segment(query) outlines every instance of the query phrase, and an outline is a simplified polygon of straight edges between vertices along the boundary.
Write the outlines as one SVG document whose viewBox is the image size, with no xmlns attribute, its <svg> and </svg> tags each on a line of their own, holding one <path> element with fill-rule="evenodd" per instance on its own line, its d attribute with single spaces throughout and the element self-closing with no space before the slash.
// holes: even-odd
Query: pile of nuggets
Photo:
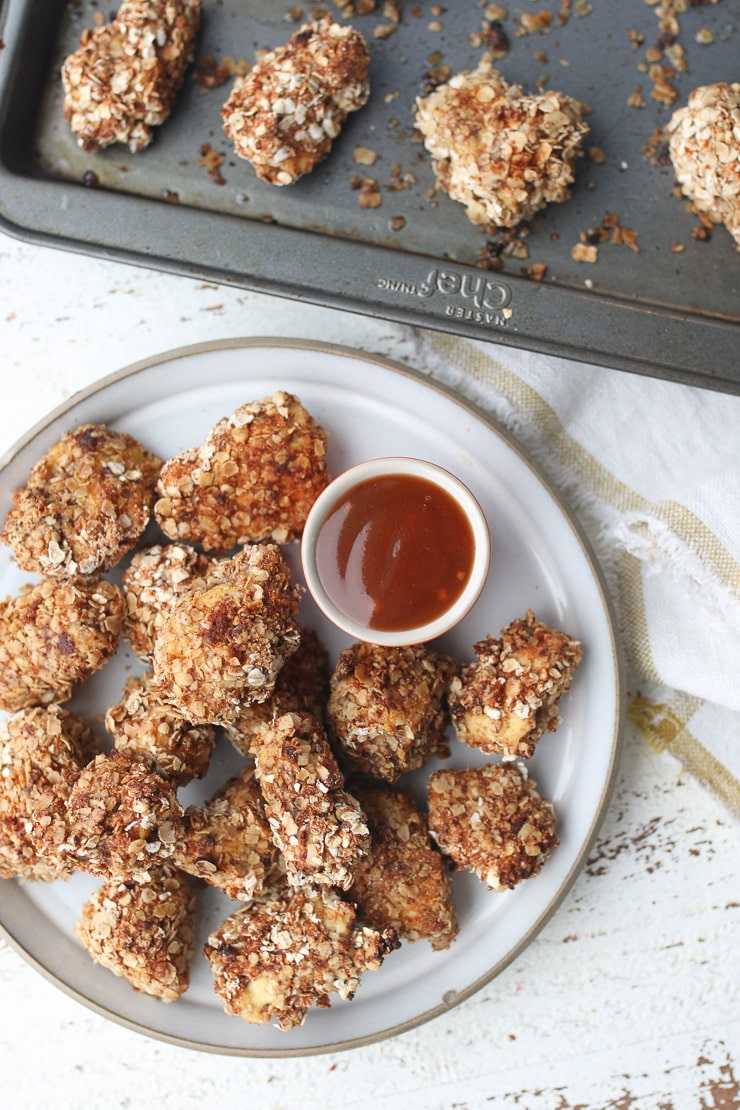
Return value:
<svg viewBox="0 0 740 1110">
<path fill-rule="evenodd" d="M 299 538 L 309 507 L 327 483 L 327 435 L 295 396 L 281 390 L 218 421 L 202 445 L 163 462 L 128 434 L 103 425 L 86 425 L 64 435 L 33 468 L 25 487 L 16 492 L 1 535 L 21 569 L 37 577 L 0 607 L 0 841 L 0 878 L 48 882 L 86 871 L 103 882 L 83 907 L 74 931 L 93 959 L 147 994 L 172 1002 L 189 987 L 198 883 L 212 886 L 239 906 L 207 939 L 204 952 L 225 1011 L 255 1024 L 274 1022 L 285 1031 L 303 1023 L 309 1007 L 329 1007 L 331 995 L 352 999 L 364 972 L 376 969 L 401 942 L 425 939 L 435 951 L 448 948 L 459 932 L 448 877 L 452 868 L 470 869 L 493 890 L 505 890 L 538 873 L 557 841 L 553 806 L 539 795 L 525 768 L 541 735 L 559 724 L 557 705 L 582 654 L 579 642 L 538 622 L 531 613 L 475 646 L 476 662 L 461 664 L 426 645 L 389 648 L 358 642 L 342 650 L 334 665 L 315 631 L 298 625 L 300 594 L 280 546 Z M 143 664 L 105 714 L 108 743 L 99 743 L 90 726 L 62 703 L 115 653 L 122 636 Z M 450 751 L 446 733 L 451 719 L 460 742 L 500 758 L 479 768 L 435 770 L 428 778 L 428 806 L 421 806 L 398 780 Z M 206 774 L 218 742 L 232 744 L 244 759 L 242 769 L 207 801 L 184 808 L 176 791 Z M 120 586 L 103 576 L 118 566 Z"/>
</svg>

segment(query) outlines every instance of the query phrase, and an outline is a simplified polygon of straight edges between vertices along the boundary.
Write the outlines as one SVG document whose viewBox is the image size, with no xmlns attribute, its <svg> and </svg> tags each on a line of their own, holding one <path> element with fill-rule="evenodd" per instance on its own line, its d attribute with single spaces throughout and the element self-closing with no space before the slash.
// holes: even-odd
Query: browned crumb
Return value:
<svg viewBox="0 0 740 1110">
<path fill-rule="evenodd" d="M 211 559 L 190 547 L 179 544 L 168 544 L 149 547 L 135 554 L 123 576 L 123 586 L 126 608 L 122 631 L 136 653 L 144 660 L 150 659 L 157 635 L 178 599 L 187 592 L 200 587 L 211 566 Z"/>
<path fill-rule="evenodd" d="M 244 76 L 251 67 L 244 59 L 236 60 L 232 55 L 227 55 L 217 62 L 213 55 L 207 54 L 198 60 L 192 74 L 193 79 L 197 82 L 200 92 L 206 92 L 225 83 L 231 76 Z"/>
<path fill-rule="evenodd" d="M 537 874 L 559 841 L 555 831 L 553 806 L 539 795 L 524 769 L 510 762 L 466 770 L 446 770 L 435 772 L 428 779 L 430 831 L 443 852 L 451 857 L 457 866 L 472 871 L 492 890 L 513 889 L 518 883 Z"/>
<path fill-rule="evenodd" d="M 377 4 L 377 0 L 335 0 L 336 5 L 340 10 L 344 16 L 348 18 L 357 15 L 369 14 L 375 11 Z"/>
<path fill-rule="evenodd" d="M 45 581 L 24 587 L 18 596 L 0 600 L 0 708 L 11 711 L 68 699 L 73 689 L 106 663 L 116 650 L 124 611 L 124 600 L 119 588 L 103 579 L 77 578 L 65 582 Z"/>
<path fill-rule="evenodd" d="M 406 772 L 420 768 L 432 754 L 447 755 L 448 749 L 444 733 L 447 722 L 445 699 L 449 683 L 458 668 L 454 662 L 423 645 L 390 648 L 366 643 L 356 643 L 340 653 L 332 679 L 327 715 L 332 736 L 354 767 L 391 783 Z"/>
<path fill-rule="evenodd" d="M 574 261 L 581 263 L 596 263 L 598 260 L 598 248 L 594 245 L 587 245 L 582 243 L 578 243 L 573 246 L 571 250 L 571 255 Z"/>
<path fill-rule="evenodd" d="M 169 539 L 202 543 L 207 550 L 225 552 L 238 545 L 269 539 L 281 544 L 295 539 L 301 532 L 311 505 L 329 481 L 325 458 L 328 437 L 295 396 L 279 390 L 270 398 L 244 405 L 215 425 L 203 446 L 188 451 L 164 464 L 159 484 L 160 498 L 154 509 L 159 524 Z"/>
<path fill-rule="evenodd" d="M 560 698 L 569 688 L 573 672 L 582 657 L 581 644 L 565 633 L 548 628 L 529 610 L 525 618 L 515 620 L 501 632 L 500 639 L 490 636 L 473 646 L 479 662 L 468 666 L 451 684 L 449 698 L 452 721 L 460 741 L 489 753 L 502 753 L 505 758 L 531 758 L 538 741 L 545 731 L 553 731 L 561 721 L 557 708 Z"/>
<path fill-rule="evenodd" d="M 449 880 L 441 854 L 431 845 L 427 817 L 418 811 L 410 795 L 382 785 L 353 783 L 350 787 L 364 809 L 371 835 L 370 851 L 354 866 L 354 881 L 347 897 L 356 904 L 360 920 L 379 930 L 393 928 L 401 938 L 411 941 L 427 939 L 435 951 L 448 948 L 457 935 L 458 927 L 450 896 Z"/>
<path fill-rule="evenodd" d="M 102 425 L 88 424 L 66 434 L 33 467 L 26 486 L 13 494 L 13 506 L 6 519 L 0 538 L 13 549 L 18 564 L 22 569 L 53 578 L 95 574 L 113 567 L 135 544 L 150 519 L 161 461 L 141 446 L 133 437 Z"/>
<path fill-rule="evenodd" d="M 264 56 L 245 77 L 238 79 L 221 113 L 226 133 L 233 143 L 237 155 L 249 161 L 260 179 L 275 185 L 288 185 L 312 170 L 328 153 L 348 114 L 362 108 L 369 95 L 368 67 L 369 57 L 366 41 L 360 32 L 326 19 L 303 25 L 284 45 Z"/>
<path fill-rule="evenodd" d="M 36 824 L 46 828 L 57 822 L 63 812 L 73 781 L 87 762 L 93 758 L 97 746 L 92 732 L 78 716 L 57 705 L 20 711 L 0 722 L 0 878 L 49 881 L 68 877 L 76 868 L 72 861 L 48 861 L 40 855 L 32 832 Z"/>
<path fill-rule="evenodd" d="M 106 881 L 83 906 L 73 930 L 95 962 L 119 976 L 125 977 L 134 989 L 168 1002 L 178 1000 L 188 988 L 190 979 L 190 959 L 193 954 L 195 900 L 189 891 L 186 878 L 165 865 L 153 871 L 148 882 L 140 883 L 132 879 L 116 878 Z"/>
<path fill-rule="evenodd" d="M 213 564 L 208 580 L 198 589 L 181 597 L 170 612 L 157 637 L 153 654 L 154 684 L 164 699 L 177 707 L 188 720 L 197 723 L 233 723 L 244 705 L 269 699 L 281 666 L 298 645 L 300 633 L 295 622 L 300 590 L 291 584 L 289 568 L 277 546 L 257 544 L 243 549 L 233 557 Z"/>
<path fill-rule="evenodd" d="M 265 1024 L 274 1020 L 281 1029 L 287 1031 L 302 1024 L 310 1007 L 328 1008 L 333 993 L 348 1001 L 355 995 L 363 972 L 378 969 L 386 956 L 398 946 L 398 941 L 391 929 L 382 933 L 356 924 L 354 909 L 329 890 L 314 891 L 309 889 L 294 893 L 288 898 L 257 902 L 238 910 L 209 936 L 203 952 L 211 965 L 216 993 L 223 999 L 225 1012 L 240 1017 L 251 1024 Z"/>
<path fill-rule="evenodd" d="M 171 113 L 187 67 L 192 59 L 200 18 L 201 0 L 122 0 L 118 13 L 109 24 L 84 31 L 78 49 L 65 60 L 62 69 L 64 93 L 64 114 L 83 149 L 94 150 L 118 142 L 126 144 L 133 153 L 145 148 L 153 139 L 152 128 L 162 124 Z"/>
</svg>

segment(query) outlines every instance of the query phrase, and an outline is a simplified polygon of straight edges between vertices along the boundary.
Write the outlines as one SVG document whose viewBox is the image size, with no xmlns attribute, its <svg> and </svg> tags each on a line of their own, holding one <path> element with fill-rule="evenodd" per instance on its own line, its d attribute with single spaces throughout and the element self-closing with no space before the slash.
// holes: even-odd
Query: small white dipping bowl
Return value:
<svg viewBox="0 0 740 1110">
<path fill-rule="evenodd" d="M 465 484 L 445 469 L 424 460 L 402 457 L 382 457 L 358 464 L 335 478 L 318 497 L 311 508 L 302 533 L 301 558 L 306 586 L 319 608 L 330 621 L 354 639 L 389 646 L 395 646 L 427 642 L 447 632 L 463 619 L 478 599 L 487 578 L 491 556 L 490 534 L 486 518 L 477 500 Z M 376 629 L 358 621 L 344 612 L 329 595 L 321 579 L 317 563 L 317 544 L 322 527 L 336 506 L 355 487 L 372 479 L 398 475 L 417 477 L 438 486 L 455 500 L 466 516 L 472 532 L 473 544 L 472 566 L 467 582 L 457 598 L 445 611 L 429 622 L 416 627 L 388 630 Z"/>
</svg>

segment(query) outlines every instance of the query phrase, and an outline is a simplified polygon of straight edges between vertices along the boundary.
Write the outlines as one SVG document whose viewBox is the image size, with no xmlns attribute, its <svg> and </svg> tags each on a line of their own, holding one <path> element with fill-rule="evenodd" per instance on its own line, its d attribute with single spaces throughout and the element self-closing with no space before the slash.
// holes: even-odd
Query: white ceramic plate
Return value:
<svg viewBox="0 0 740 1110">
<path fill-rule="evenodd" d="M 131 433 L 164 459 L 202 441 L 214 422 L 244 402 L 265 397 L 279 388 L 294 392 L 330 435 L 329 465 L 333 475 L 359 461 L 383 454 L 423 456 L 457 474 L 480 500 L 491 526 L 493 553 L 490 575 L 481 598 L 463 623 L 436 644 L 463 659 L 472 658 L 472 644 L 532 608 L 538 618 L 583 640 L 584 659 L 562 704 L 563 724 L 542 739 L 529 768 L 541 792 L 555 804 L 560 845 L 539 875 L 513 891 L 494 895 L 468 873 L 453 875 L 453 896 L 460 923 L 460 936 L 447 952 L 434 952 L 424 940 L 392 954 L 377 974 L 367 974 L 354 1000 L 311 1012 L 302 1028 L 284 1034 L 273 1027 L 255 1027 L 224 1014 L 200 950 L 206 936 L 234 907 L 223 895 L 207 889 L 198 893 L 199 922 L 191 988 L 181 1000 L 168 1006 L 133 991 L 127 983 L 94 964 L 74 937 L 72 928 L 81 905 L 99 882 L 86 874 L 51 884 L 0 881 L 0 925 L 7 940 L 44 975 L 92 1009 L 141 1032 L 188 1047 L 240 1055 L 299 1055 L 345 1048 L 391 1036 L 449 1010 L 500 972 L 534 937 L 565 895 L 588 851 L 605 810 L 615 770 L 620 733 L 621 677 L 612 621 L 598 567 L 578 527 L 519 447 L 476 409 L 429 379 L 381 359 L 339 348 L 266 340 L 249 340 L 210 344 L 173 351 L 126 369 L 73 398 L 25 436 L 7 456 L 0 471 L 0 519 L 4 520 L 13 490 L 24 484 L 33 463 L 65 432 L 85 422 L 104 422 Z M 123 646 L 114 660 L 80 689 L 69 705 L 100 728 L 101 712 L 119 699 L 126 676 L 142 666 Z M 185 804 L 208 797 L 243 761 L 222 739 L 206 779 L 179 792 Z M 333 660 L 348 639 L 326 623 L 307 597 L 302 604 L 301 623 L 318 628 Z M 0 556 L 0 596 L 15 594 L 26 579 L 4 547 Z M 483 758 L 453 740 L 448 766 L 479 765 Z M 423 799 L 426 770 L 407 777 L 416 794 Z M 291 544 L 286 552 L 299 578 L 298 546 Z"/>
</svg>

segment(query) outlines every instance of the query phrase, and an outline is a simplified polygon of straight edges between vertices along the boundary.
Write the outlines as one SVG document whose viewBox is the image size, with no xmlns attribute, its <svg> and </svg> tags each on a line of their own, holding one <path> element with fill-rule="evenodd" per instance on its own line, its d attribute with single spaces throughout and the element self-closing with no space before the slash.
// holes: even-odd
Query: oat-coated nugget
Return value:
<svg viewBox="0 0 740 1110">
<path fill-rule="evenodd" d="M 257 777 L 265 803 L 265 810 L 274 840 L 285 857 L 289 880 L 295 887 L 309 883 L 347 888 L 351 885 L 353 866 L 369 845 L 369 834 L 360 805 L 344 788 L 344 780 L 319 722 L 309 714 L 287 713 L 266 727 L 254 743 Z"/>
<path fill-rule="evenodd" d="M 539 795 L 525 768 L 509 762 L 466 770 L 446 770 L 432 773 L 428 785 L 430 831 L 443 852 L 451 857 L 457 866 L 472 871 L 492 890 L 512 889 L 520 882 L 537 874 L 558 842 L 553 805 Z"/>
<path fill-rule="evenodd" d="M 173 543 L 148 547 L 134 554 L 122 578 L 126 608 L 122 632 L 140 658 L 150 660 L 156 637 L 171 610 L 182 595 L 200 586 L 207 576 L 212 560 L 205 555 L 188 546 Z"/>
<path fill-rule="evenodd" d="M 163 701 L 161 695 L 152 686 L 151 672 L 127 680 L 123 700 L 108 709 L 105 719 L 105 728 L 113 736 L 116 749 L 153 766 L 157 773 L 179 787 L 205 775 L 216 743 L 216 730 L 214 726 L 189 723 L 177 708 Z"/>
<path fill-rule="evenodd" d="M 42 838 L 42 849 L 47 856 L 75 862 L 80 869 L 104 878 L 120 878 L 148 882 L 153 872 L 171 858 L 182 824 L 183 810 L 179 803 L 173 786 L 143 764 L 113 749 L 110 754 L 101 753 L 82 771 L 70 791 L 65 816 L 66 827 L 64 839 L 51 845 L 48 837 Z"/>
<path fill-rule="evenodd" d="M 307 889 L 288 897 L 255 902 L 234 912 L 209 938 L 203 952 L 211 965 L 216 993 L 223 999 L 225 1012 L 256 1025 L 275 1021 L 284 1032 L 303 1024 L 309 1007 L 329 1008 L 332 993 L 351 1000 L 359 986 L 362 972 L 377 970 L 386 956 L 399 945 L 393 930 L 380 931 L 356 925 L 355 910 L 332 891 Z"/>
<path fill-rule="evenodd" d="M 298 645 L 300 635 L 295 621 L 300 591 L 291 584 L 289 569 L 277 545 L 259 545 L 245 548 L 232 558 L 218 562 L 218 582 L 212 574 L 201 590 L 188 593 L 174 606 L 158 635 L 153 654 L 154 685 L 168 702 L 178 707 L 187 719 L 195 723 L 228 724 L 234 720 L 245 703 L 265 700 L 271 695 L 279 670 Z"/>
<path fill-rule="evenodd" d="M 281 391 L 268 398 L 240 406 L 230 417 L 221 419 L 212 429 L 203 446 L 192 449 L 166 462 L 162 468 L 155 514 L 162 529 L 169 539 L 201 543 L 208 552 L 227 552 L 237 545 L 271 539 L 278 544 L 294 540 L 301 532 L 312 503 L 329 481 L 325 458 L 328 437 L 295 396 Z"/>
<path fill-rule="evenodd" d="M 447 723 L 446 696 L 449 683 L 457 668 L 455 663 L 424 645 L 392 647 L 363 643 L 356 643 L 340 653 L 331 682 L 331 690 L 327 713 L 331 734 L 353 766 L 391 784 L 406 772 L 420 768 L 432 754 L 446 755 L 448 750 L 444 732 Z"/>
<path fill-rule="evenodd" d="M 153 138 L 152 128 L 163 123 L 171 113 L 187 67 L 192 59 L 200 18 L 201 0 L 122 0 L 118 13 L 109 24 L 84 31 L 78 49 L 65 60 L 62 69 L 64 93 L 64 113 L 82 149 L 95 150 L 119 141 L 135 152 L 147 147 Z"/>
<path fill-rule="evenodd" d="M 278 856 L 265 815 L 262 797 L 251 767 L 247 767 L 227 783 L 203 806 L 192 805 L 186 810 L 183 831 L 177 841 L 172 863 L 182 870 L 221 890 L 235 901 L 248 902 L 258 895 L 279 871 Z"/>
<path fill-rule="evenodd" d="M 123 597 L 118 587 L 104 580 L 77 578 L 66 582 L 45 581 L 24 587 L 18 596 L 0 600 L 0 708 L 13 711 L 32 706 L 68 700 L 75 686 L 85 680 L 111 658 L 117 647 L 124 609 Z"/>
<path fill-rule="evenodd" d="M 37 841 L 33 834 L 34 827 L 45 830 L 53 839 L 52 826 L 58 827 L 73 782 L 84 766 L 94 756 L 97 746 L 91 730 L 77 715 L 56 705 L 22 710 L 0 722 L 0 878 L 49 881 L 68 877 L 76 868 L 72 861 L 50 861 L 39 854 Z"/>
<path fill-rule="evenodd" d="M 515 620 L 501 632 L 500 639 L 490 636 L 473 646 L 479 661 L 466 668 L 451 684 L 449 697 L 451 716 L 459 740 L 488 753 L 502 753 L 505 759 L 530 758 L 538 741 L 545 731 L 554 731 L 561 720 L 557 708 L 560 698 L 569 688 L 573 672 L 582 657 L 581 644 L 566 633 L 552 629 L 535 618 L 529 609 L 525 618 Z"/>
<path fill-rule="evenodd" d="M 305 24 L 281 47 L 267 54 L 243 77 L 238 79 L 221 113 L 226 134 L 233 142 L 236 154 L 249 161 L 260 179 L 278 186 L 293 184 L 299 177 L 310 172 L 328 153 L 348 114 L 362 108 L 370 93 L 368 73 L 370 58 L 364 35 L 352 28 L 338 24 L 328 18 Z"/>
<path fill-rule="evenodd" d="M 179 999 L 189 986 L 191 957 L 194 951 L 193 941 L 195 901 L 188 888 L 186 878 L 165 865 L 152 871 L 149 881 L 141 883 L 132 879 L 118 878 L 107 880 L 83 906 L 73 930 L 95 962 L 119 976 L 125 977 L 134 989 L 168 1002 Z"/>
<path fill-rule="evenodd" d="M 371 834 L 371 844 L 368 853 L 357 861 L 353 870 L 354 880 L 347 897 L 356 905 L 359 919 L 378 930 L 393 928 L 400 937 L 411 942 L 426 938 L 435 951 L 448 948 L 457 935 L 458 929 L 455 912 L 450 899 L 450 885 L 443 858 L 431 842 L 426 816 L 419 811 L 410 795 L 384 785 L 352 782 L 351 789 L 363 808 Z"/>
<path fill-rule="evenodd" d="M 22 569 L 57 579 L 96 574 L 111 568 L 134 546 L 150 519 L 161 461 L 131 436 L 99 424 L 87 424 L 64 436 L 33 467 L 26 486 L 13 494 L 13 506 L 6 519 L 0 539 L 13 549 L 17 563 Z"/>
</svg>

